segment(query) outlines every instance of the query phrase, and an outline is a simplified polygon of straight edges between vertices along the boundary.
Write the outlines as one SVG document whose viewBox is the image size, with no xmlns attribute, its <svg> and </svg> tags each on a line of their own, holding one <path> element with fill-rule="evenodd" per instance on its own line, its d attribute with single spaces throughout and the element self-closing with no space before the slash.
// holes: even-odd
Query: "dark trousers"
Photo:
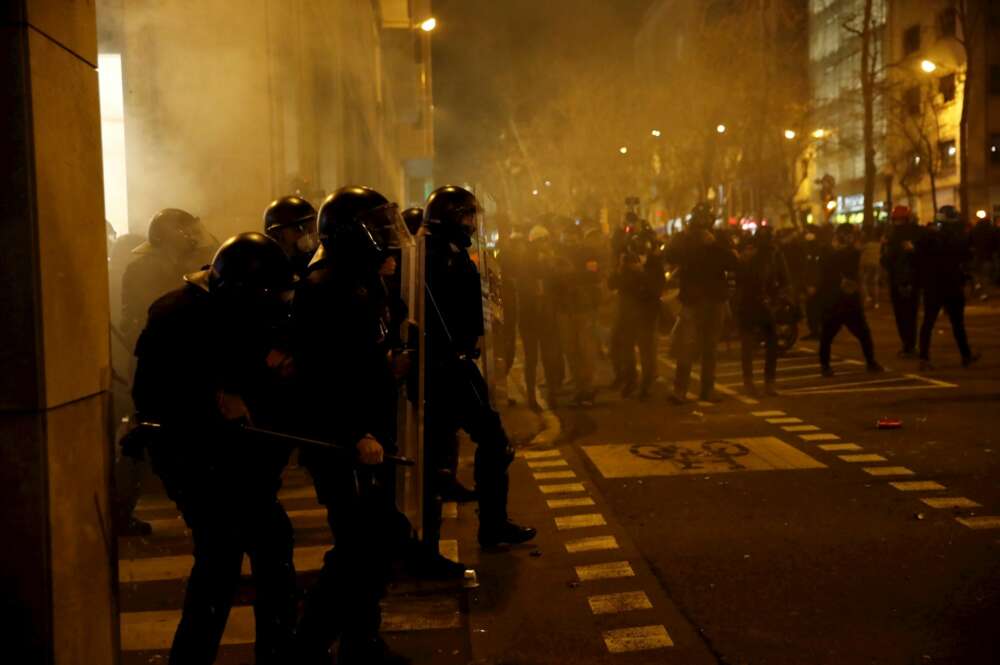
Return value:
<svg viewBox="0 0 1000 665">
<path fill-rule="evenodd" d="M 404 540 L 408 525 L 395 507 L 391 487 L 392 480 L 385 467 L 353 467 L 335 459 L 324 463 L 310 463 L 309 469 L 314 481 L 319 502 L 326 507 L 328 523 L 337 545 L 327 552 L 316 583 L 307 595 L 303 614 L 297 633 L 296 663 L 330 663 L 329 649 L 337 638 L 357 651 L 377 642 L 381 621 L 380 601 L 384 596 L 393 556 Z"/>
<path fill-rule="evenodd" d="M 474 477 L 478 496 L 480 525 L 490 527 L 507 521 L 507 501 L 509 489 L 508 467 L 513 460 L 513 453 L 499 415 L 490 405 L 487 384 L 474 362 L 456 360 L 454 365 L 432 367 L 428 373 L 434 376 L 428 387 L 425 411 L 425 439 L 429 447 L 438 445 L 437 441 L 452 441 L 459 429 L 464 430 L 476 445 Z M 439 539 L 441 516 L 441 501 L 425 488 L 424 525 L 425 542 L 434 543 Z"/>
<path fill-rule="evenodd" d="M 218 649 L 239 584 L 244 553 L 249 556 L 255 589 L 254 609 L 256 629 L 255 663 L 277 665 L 289 662 L 296 616 L 295 575 L 293 560 L 293 529 L 285 510 L 276 499 L 255 508 L 252 504 L 237 504 L 233 499 L 211 496 L 182 507 L 183 517 L 191 530 L 194 543 L 194 563 L 187 585 L 182 616 L 175 635 L 169 658 L 170 665 L 210 665 L 215 662 Z"/>
<path fill-rule="evenodd" d="M 560 346 L 558 323 L 555 317 L 521 313 L 519 323 L 524 353 L 524 370 L 527 398 L 532 401 L 536 396 L 537 378 L 537 367 L 540 358 L 544 369 L 547 388 L 550 394 L 561 387 L 564 377 L 564 360 Z"/>
<path fill-rule="evenodd" d="M 819 351 L 821 366 L 827 368 L 830 364 L 832 342 L 842 327 L 847 327 L 850 332 L 859 340 L 866 363 L 875 364 L 874 346 L 871 332 L 867 322 L 860 297 L 843 298 L 824 312 Z"/>
<path fill-rule="evenodd" d="M 903 352 L 913 353 L 916 349 L 917 337 L 918 310 L 920 298 L 919 291 L 911 286 L 903 286 L 892 283 L 890 292 L 898 334 L 900 338 Z"/>
<path fill-rule="evenodd" d="M 929 360 L 929 352 L 934 326 L 941 309 L 944 309 L 951 323 L 953 334 L 962 358 L 967 360 L 971 355 L 964 321 L 965 299 L 964 295 L 961 291 L 951 294 L 941 294 L 928 291 L 925 295 L 925 309 L 923 322 L 920 331 L 920 359 Z"/>
<path fill-rule="evenodd" d="M 674 395 L 683 398 L 688 392 L 694 362 L 700 359 L 701 378 L 700 395 L 702 399 L 710 398 L 714 390 L 718 342 L 721 335 L 724 318 L 727 308 L 727 303 L 706 302 L 693 305 L 684 305 L 673 334 L 673 346 L 677 360 L 674 385 Z"/>
<path fill-rule="evenodd" d="M 776 378 L 777 356 L 777 330 L 773 320 L 766 312 L 746 316 L 741 324 L 740 332 L 741 336 L 741 350 L 742 372 L 744 383 L 753 383 L 753 357 L 762 339 L 765 347 L 765 357 L 764 376 L 766 384 L 773 384 Z"/>
<path fill-rule="evenodd" d="M 823 316 L 821 302 L 818 295 L 817 294 L 807 295 L 805 303 L 806 317 L 807 326 L 810 334 L 817 335 L 821 334 Z"/>
<path fill-rule="evenodd" d="M 621 345 L 619 352 L 621 356 L 621 375 L 625 383 L 635 383 L 637 379 L 636 364 L 636 349 L 638 349 L 639 362 L 642 372 L 642 389 L 647 390 L 654 384 L 657 374 L 657 313 L 651 312 L 634 313 L 624 316 L 620 325 Z"/>
</svg>

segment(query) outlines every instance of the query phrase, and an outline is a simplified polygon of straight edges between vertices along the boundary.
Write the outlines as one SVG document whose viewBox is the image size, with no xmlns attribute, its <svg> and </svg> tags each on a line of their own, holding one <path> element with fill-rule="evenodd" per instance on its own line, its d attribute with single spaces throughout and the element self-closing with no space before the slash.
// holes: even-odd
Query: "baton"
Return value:
<svg viewBox="0 0 1000 665">
<path fill-rule="evenodd" d="M 346 447 L 329 442 L 302 437 L 281 432 L 254 427 L 242 423 L 239 428 L 246 433 L 258 435 L 296 445 L 333 451 L 343 456 L 354 456 Z M 401 456 L 385 454 L 383 458 L 384 463 L 389 463 L 401 466 L 412 467 L 417 464 L 411 459 Z M 137 426 L 141 428 L 158 430 L 163 428 L 161 423 L 150 421 L 140 421 Z"/>
</svg>

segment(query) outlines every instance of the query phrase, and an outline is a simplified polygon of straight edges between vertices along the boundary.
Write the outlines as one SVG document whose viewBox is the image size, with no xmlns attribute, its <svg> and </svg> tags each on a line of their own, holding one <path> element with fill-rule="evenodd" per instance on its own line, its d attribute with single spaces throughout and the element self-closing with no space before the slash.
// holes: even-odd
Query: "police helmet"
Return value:
<svg viewBox="0 0 1000 665">
<path fill-rule="evenodd" d="M 321 207 L 318 216 L 320 240 L 325 252 L 343 265 L 350 264 L 363 267 L 378 268 L 390 251 L 412 242 L 397 206 L 377 191 L 367 187 L 352 186 L 339 189 L 327 198 Z"/>
<path fill-rule="evenodd" d="M 715 225 L 716 215 L 714 210 L 710 204 L 706 202 L 700 202 L 693 207 L 690 216 L 690 223 L 692 227 L 697 228 L 708 229 Z"/>
<path fill-rule="evenodd" d="M 265 210 L 263 219 L 264 223 L 264 232 L 269 236 L 283 228 L 308 224 L 315 221 L 317 212 L 311 203 L 304 199 L 297 196 L 285 196 L 270 203 Z"/>
<path fill-rule="evenodd" d="M 224 242 L 215 254 L 211 264 L 207 269 L 184 276 L 186 281 L 214 295 L 244 299 L 265 298 L 277 295 L 292 288 L 296 280 L 291 263 L 282 249 L 274 240 L 260 233 L 252 232 L 237 235 Z"/>
<path fill-rule="evenodd" d="M 482 210 L 474 194 L 463 188 L 455 186 L 445 186 L 434 191 L 427 200 L 424 211 L 424 223 L 433 235 L 437 235 L 462 247 L 469 247 L 476 229 L 477 218 Z M 474 218 L 470 224 L 465 221 L 470 217 Z"/>
</svg>

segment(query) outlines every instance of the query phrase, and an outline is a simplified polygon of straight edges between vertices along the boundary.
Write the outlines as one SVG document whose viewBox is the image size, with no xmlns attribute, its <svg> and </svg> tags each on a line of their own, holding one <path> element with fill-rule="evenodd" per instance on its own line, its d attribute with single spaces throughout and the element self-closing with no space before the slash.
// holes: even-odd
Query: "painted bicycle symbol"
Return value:
<svg viewBox="0 0 1000 665">
<path fill-rule="evenodd" d="M 668 461 L 678 464 L 682 470 L 699 470 L 704 469 L 709 465 L 716 466 L 724 463 L 730 471 L 741 470 L 747 468 L 738 462 L 737 458 L 748 455 L 751 451 L 745 446 L 735 442 L 723 440 L 709 440 L 701 443 L 699 447 L 673 444 L 636 444 L 630 447 L 631 454 L 644 459 Z"/>
</svg>

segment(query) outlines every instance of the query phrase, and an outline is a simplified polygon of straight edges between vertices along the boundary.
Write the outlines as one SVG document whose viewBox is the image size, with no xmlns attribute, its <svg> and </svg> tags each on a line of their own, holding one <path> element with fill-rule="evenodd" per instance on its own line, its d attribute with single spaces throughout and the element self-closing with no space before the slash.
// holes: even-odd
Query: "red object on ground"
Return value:
<svg viewBox="0 0 1000 665">
<path fill-rule="evenodd" d="M 895 418 L 882 418 L 877 421 L 877 429 L 898 429 L 902 428 L 903 423 L 901 419 Z"/>
</svg>

